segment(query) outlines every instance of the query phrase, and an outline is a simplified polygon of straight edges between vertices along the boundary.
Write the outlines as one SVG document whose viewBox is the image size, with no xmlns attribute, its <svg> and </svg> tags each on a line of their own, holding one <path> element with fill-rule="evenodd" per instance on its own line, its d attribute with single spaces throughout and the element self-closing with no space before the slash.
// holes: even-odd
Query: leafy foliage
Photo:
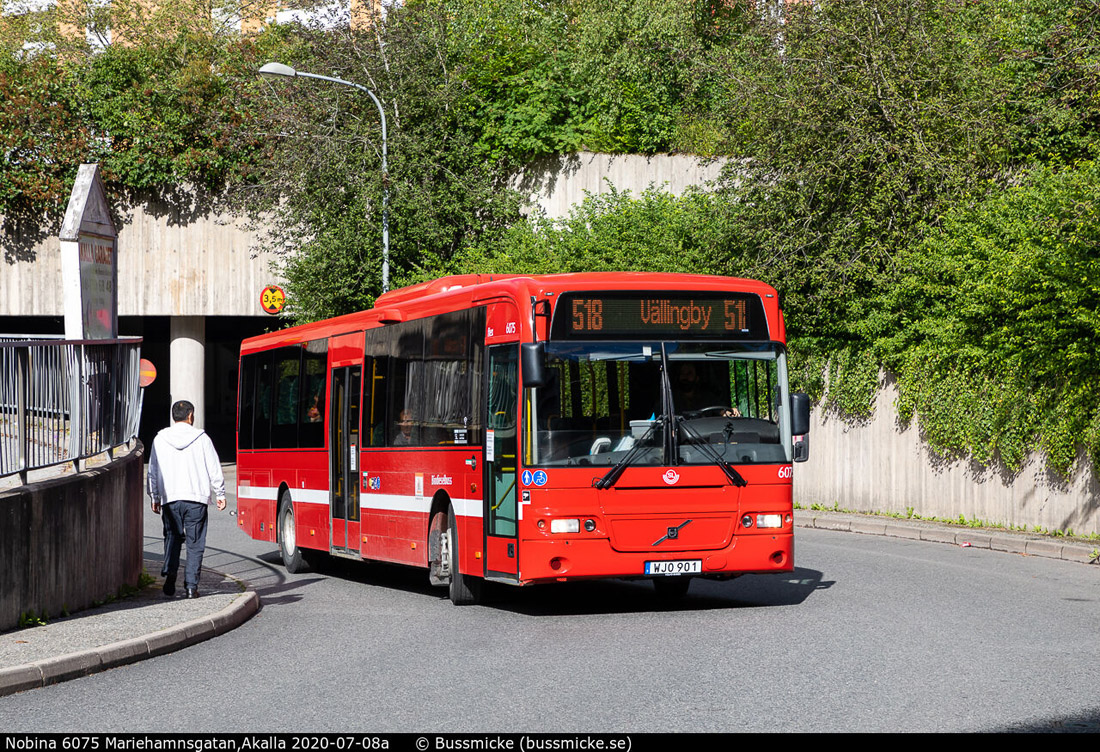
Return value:
<svg viewBox="0 0 1100 752">
<path fill-rule="evenodd" d="M 771 278 L 782 279 L 794 333 L 824 338 L 822 345 L 830 350 L 845 348 L 862 338 L 852 327 L 860 321 L 868 300 L 889 281 L 897 253 L 908 246 L 924 224 L 932 223 L 953 199 L 998 170 L 997 154 L 1003 149 L 1004 118 L 988 101 L 996 85 L 967 36 L 968 24 L 952 17 L 950 4 L 932 0 L 876 2 L 856 1 L 794 8 L 782 28 L 782 51 L 770 42 L 781 29 L 763 24 L 724 61 L 738 87 L 730 90 L 723 109 L 730 132 L 736 133 L 738 152 L 749 158 L 728 168 L 727 198 L 748 204 L 742 223 L 758 253 L 771 259 Z"/>
<path fill-rule="evenodd" d="M 210 16 L 182 0 L 160 4 L 150 19 L 139 12 L 149 4 L 122 0 L 108 9 L 116 41 L 90 55 L 83 35 L 60 35 L 59 27 L 81 28 L 107 24 L 107 20 L 63 13 L 89 10 L 60 3 L 37 27 L 36 52 L 26 51 L 13 41 L 30 30 L 18 17 L 0 27 L 0 94 L 8 104 L 0 114 L 0 210 L 8 236 L 22 237 L 24 246 L 40 237 L 59 220 L 79 163 L 100 162 L 109 191 L 121 202 L 145 193 L 193 204 L 192 189 L 219 192 L 246 171 L 258 152 L 259 142 L 240 138 L 240 129 L 251 117 L 250 109 L 235 107 L 229 94 L 235 78 L 254 66 L 254 59 L 282 43 L 278 31 L 245 40 L 219 34 L 207 24 L 188 22 Z"/>
<path fill-rule="evenodd" d="M 1095 354 L 1100 346 L 1100 236 L 1100 166 L 1089 161 L 1071 169 L 1038 168 L 1023 186 L 995 193 L 977 205 L 952 210 L 939 230 L 904 256 L 899 283 L 880 299 L 882 315 L 868 326 L 882 360 L 901 375 L 904 414 L 919 413 L 925 434 L 934 445 L 987 460 L 998 454 L 1012 467 L 1021 464 L 1035 435 L 1053 467 L 1065 473 L 1076 459 L 1076 444 L 1084 444 L 1095 464 L 1100 458 L 1100 374 Z"/>
<path fill-rule="evenodd" d="M 52 60 L 40 57 L 24 61 L 0 57 L 0 96 L 5 104 L 0 110 L 0 156 L 4 165 L 0 172 L 0 211 L 9 234 L 34 237 L 41 233 L 42 216 L 51 208 L 57 216 L 59 203 L 70 189 L 76 165 L 83 161 L 90 147 L 91 134 L 79 121 L 80 105 L 70 77 Z"/>
</svg>

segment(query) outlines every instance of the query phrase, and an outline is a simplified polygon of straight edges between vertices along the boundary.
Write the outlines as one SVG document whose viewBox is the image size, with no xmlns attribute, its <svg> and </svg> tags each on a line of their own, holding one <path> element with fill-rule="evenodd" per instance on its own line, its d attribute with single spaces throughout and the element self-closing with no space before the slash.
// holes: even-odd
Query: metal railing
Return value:
<svg viewBox="0 0 1100 752">
<path fill-rule="evenodd" d="M 0 334 L 0 477 L 88 458 L 123 444 L 137 435 L 141 408 L 141 392 L 139 380 L 141 338 L 126 338 L 114 340 L 65 340 L 39 336 L 31 338 Z"/>
</svg>

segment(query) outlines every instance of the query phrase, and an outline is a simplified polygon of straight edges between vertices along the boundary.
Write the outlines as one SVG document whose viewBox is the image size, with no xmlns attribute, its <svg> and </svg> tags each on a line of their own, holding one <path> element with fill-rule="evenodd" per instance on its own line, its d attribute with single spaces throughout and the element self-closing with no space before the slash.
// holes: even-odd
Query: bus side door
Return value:
<svg viewBox="0 0 1100 752">
<path fill-rule="evenodd" d="M 485 448 L 484 507 L 486 543 L 486 576 L 515 580 L 518 576 L 518 513 L 517 496 L 518 444 L 519 344 L 492 345 L 488 349 Z"/>
<path fill-rule="evenodd" d="M 359 449 L 360 417 L 362 369 L 363 333 L 333 337 L 331 353 L 332 363 L 328 416 L 329 422 L 330 507 L 331 517 L 331 549 L 333 553 L 358 555 L 360 551 Z M 349 357 L 359 360 L 354 364 L 347 364 Z"/>
</svg>

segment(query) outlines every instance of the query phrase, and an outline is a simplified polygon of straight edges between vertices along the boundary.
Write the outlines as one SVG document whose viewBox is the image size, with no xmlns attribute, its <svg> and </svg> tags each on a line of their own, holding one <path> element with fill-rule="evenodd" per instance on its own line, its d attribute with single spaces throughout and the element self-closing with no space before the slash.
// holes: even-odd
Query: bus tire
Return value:
<svg viewBox="0 0 1100 752">
<path fill-rule="evenodd" d="M 692 578 L 690 577 L 661 577 L 653 579 L 653 584 L 657 595 L 661 600 L 674 601 L 681 599 L 687 594 Z"/>
<path fill-rule="evenodd" d="M 279 542 L 283 563 L 288 573 L 295 574 L 304 571 L 307 565 L 301 550 L 296 544 L 296 533 L 293 508 L 289 495 L 285 492 L 280 499 L 278 519 Z"/>
<path fill-rule="evenodd" d="M 450 568 L 449 597 L 455 606 L 478 604 L 481 600 L 483 582 L 482 578 L 462 574 L 459 569 L 459 546 L 455 513 L 451 506 L 448 510 L 447 530 Z"/>
</svg>

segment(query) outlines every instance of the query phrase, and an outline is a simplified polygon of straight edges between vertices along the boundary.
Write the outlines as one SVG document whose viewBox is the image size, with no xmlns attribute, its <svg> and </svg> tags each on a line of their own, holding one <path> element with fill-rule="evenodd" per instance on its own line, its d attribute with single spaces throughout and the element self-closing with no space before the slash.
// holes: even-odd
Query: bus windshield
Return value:
<svg viewBox="0 0 1100 752">
<path fill-rule="evenodd" d="M 633 450 L 630 465 L 714 464 L 716 458 L 731 465 L 790 462 L 790 424 L 785 350 L 776 343 L 686 342 L 546 342 L 546 383 L 528 392 L 524 464 L 542 466 L 615 465 Z"/>
</svg>

